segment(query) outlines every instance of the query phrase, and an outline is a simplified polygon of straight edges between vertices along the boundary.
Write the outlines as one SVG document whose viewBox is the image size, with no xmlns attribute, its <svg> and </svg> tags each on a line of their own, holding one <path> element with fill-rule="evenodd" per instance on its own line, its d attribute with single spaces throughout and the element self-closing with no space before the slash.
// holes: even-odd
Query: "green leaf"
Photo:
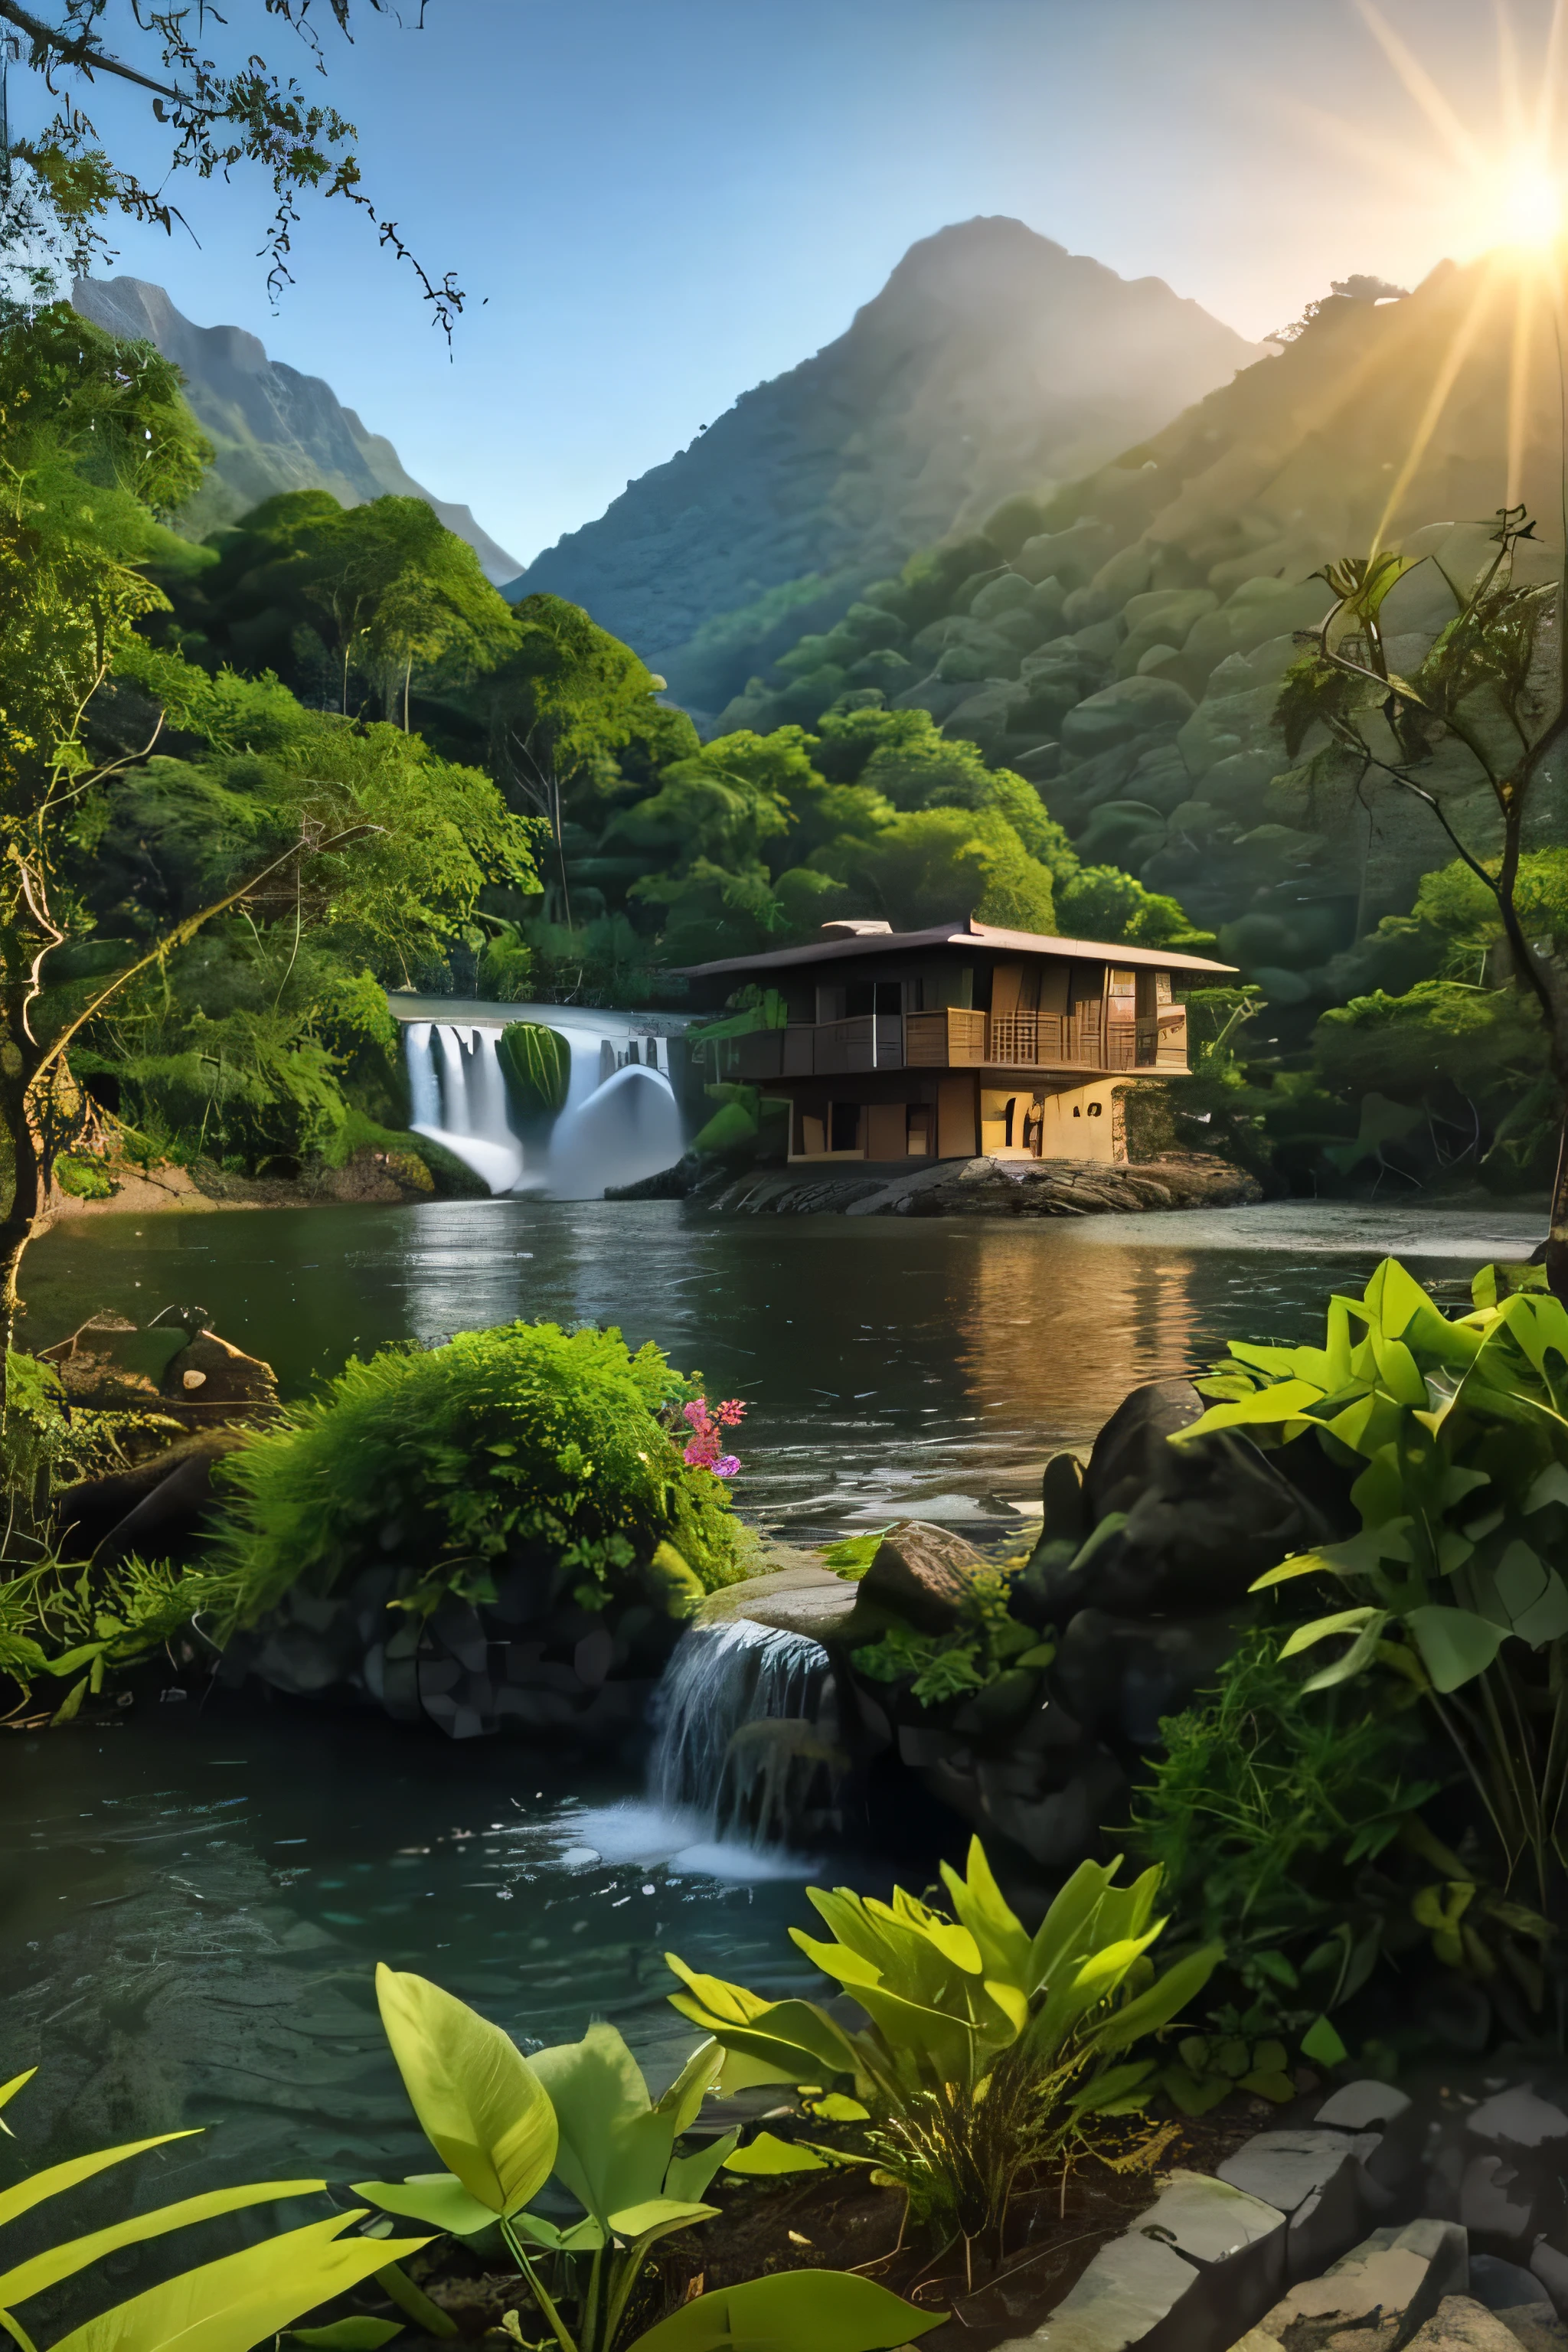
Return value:
<svg viewBox="0 0 1568 2352">
<path fill-rule="evenodd" d="M 375 2281 L 391 2301 L 419 2326 L 425 2334 L 438 2340 L 448 2340 L 459 2334 L 456 2324 L 447 2313 L 430 2300 L 395 2261 L 387 2263 L 374 2273 Z"/>
<path fill-rule="evenodd" d="M 767 2130 L 760 2131 L 747 2146 L 738 2148 L 724 2161 L 724 2170 L 744 2176 L 765 2177 L 830 2169 L 827 2161 L 809 2147 L 799 2143 L 787 2142 Z"/>
<path fill-rule="evenodd" d="M 13 2097 L 33 2079 L 37 2071 L 37 2067 L 27 2069 L 13 2077 L 0 2087 L 0 2110 L 4 2109 Z M 8 2125 L 0 2118 L 0 2132 L 8 2137 L 14 2137 Z"/>
<path fill-rule="evenodd" d="M 634 2352 L 891 2352 L 944 2323 L 946 2311 L 921 2312 L 870 2280 L 849 2273 L 802 2270 L 778 2273 L 697 2297 L 637 2339 Z"/>
<path fill-rule="evenodd" d="M 1132 2042 L 1172 2022 L 1204 1987 L 1224 1956 L 1224 1947 L 1215 1943 L 1199 1948 L 1178 1961 L 1142 1993 L 1114 2012 L 1095 2035 L 1099 2046 L 1108 2052 L 1127 2048 Z"/>
<path fill-rule="evenodd" d="M 570 2253 L 600 2252 L 605 2243 L 607 2231 L 591 2216 L 564 2231 L 538 2215 L 525 2210 L 509 2218 L 509 2228 L 551 2252 Z"/>
<path fill-rule="evenodd" d="M 1322 1402 L 1323 1387 L 1312 1381 L 1291 1378 L 1254 1392 L 1250 1397 L 1213 1405 L 1198 1420 L 1172 1433 L 1170 1442 L 1180 1445 L 1221 1429 L 1282 1423 L 1303 1417 L 1310 1408 Z"/>
<path fill-rule="evenodd" d="M 505 2032 L 420 1975 L 398 1972 L 379 1964 L 375 1984 L 383 2023 L 416 2116 L 434 2147 L 469 2194 L 494 2214 L 510 2215 L 528 2203 L 548 2179 L 556 2157 L 557 2126 L 550 2100 L 538 2076 Z"/>
<path fill-rule="evenodd" d="M 660 2197 L 610 2215 L 610 2228 L 616 2236 L 629 2242 L 652 2242 L 656 2238 L 717 2216 L 720 2210 L 705 2203 L 686 2201 Z"/>
<path fill-rule="evenodd" d="M 869 2120 L 869 2111 L 860 2102 L 843 2094 L 835 2093 L 812 2100 L 811 2112 L 816 2119 L 833 2122 L 857 2122 Z"/>
<path fill-rule="evenodd" d="M 1289 2075 L 1280 2072 L 1255 2071 L 1240 2078 L 1236 2087 L 1279 2104 L 1287 2104 L 1296 2096 L 1296 2087 Z"/>
<path fill-rule="evenodd" d="M 1405 1620 L 1435 1689 L 1445 1695 L 1465 1685 L 1492 1663 L 1504 1637 L 1504 1630 L 1471 1612 L 1429 1603 L 1411 1610 Z"/>
<path fill-rule="evenodd" d="M 320 2179 L 267 2182 L 202 2194 L 57 2244 L 0 2275 L 0 2308 L 9 2308 L 59 2283 L 98 2260 L 119 2250 L 232 2211 L 321 2191 L 327 2184 Z"/>
<path fill-rule="evenodd" d="M 386 2263 L 420 2249 L 426 2240 L 380 2240 L 340 2234 L 363 2215 L 363 2208 L 268 2239 L 179 2275 L 93 2318 L 57 2343 L 52 2352 L 246 2352 L 289 2326 L 293 2319 L 359 2284 Z"/>
<path fill-rule="evenodd" d="M 353 2193 L 402 2218 L 426 2222 L 440 2231 L 466 2237 L 495 2223 L 496 2211 L 473 2198 L 453 2173 L 408 2176 L 400 2183 L 363 2182 L 352 2184 Z"/>
<path fill-rule="evenodd" d="M 312 2347 L 312 2352 L 380 2352 L 380 2347 L 402 2332 L 403 2323 L 363 2315 L 345 2318 L 326 2326 L 290 2330 L 290 2340 Z"/>
<path fill-rule="evenodd" d="M 1387 1622 L 1387 1613 L 1368 1606 L 1343 1611 L 1314 1621 L 1295 1630 L 1281 1646 L 1279 1655 L 1282 1660 L 1300 1654 L 1326 1638 L 1347 1632 L 1360 1632 L 1374 1620 L 1381 1624 Z"/>
<path fill-rule="evenodd" d="M 659 2198 L 673 2149 L 675 2107 L 659 2114 L 653 2109 L 643 2075 L 618 2030 L 598 2021 L 579 2042 L 542 2051 L 534 2057 L 533 2066 L 553 2106 L 560 2137 L 553 2168 L 565 2188 L 602 2225 L 609 2227 L 611 2213 Z"/>
<path fill-rule="evenodd" d="M 1315 2063 L 1329 2068 L 1343 2063 L 1349 2054 L 1346 2045 L 1327 2016 L 1321 2013 L 1301 2038 L 1300 2046 L 1302 2053 Z"/>
<path fill-rule="evenodd" d="M 1217 2074 L 1197 2075 L 1184 2065 L 1177 2063 L 1163 2069 L 1159 2078 L 1161 2086 L 1181 2112 L 1194 2117 L 1207 2113 L 1230 2095 L 1235 2086 L 1228 2077 Z"/>
<path fill-rule="evenodd" d="M 741 2139 L 738 2126 L 687 2156 L 672 2158 L 665 2174 L 664 2191 L 667 2196 L 698 2200 L 705 2195 L 714 2175 Z"/>
<path fill-rule="evenodd" d="M 655 2112 L 671 2116 L 673 2135 L 677 2138 L 689 2130 L 700 2113 L 702 2101 L 716 2084 L 722 2062 L 722 2052 L 716 2041 L 711 2040 L 694 2050 L 676 2077 L 655 2104 Z"/>
<path fill-rule="evenodd" d="M 0 2193 L 0 2226 L 4 2226 L 47 2200 L 132 2157 L 185 2137 L 200 2135 L 195 2129 L 159 2135 L 68 2160 L 26 2179 Z M 18 2077 L 8 2088 L 13 2090 L 28 2077 Z"/>
</svg>

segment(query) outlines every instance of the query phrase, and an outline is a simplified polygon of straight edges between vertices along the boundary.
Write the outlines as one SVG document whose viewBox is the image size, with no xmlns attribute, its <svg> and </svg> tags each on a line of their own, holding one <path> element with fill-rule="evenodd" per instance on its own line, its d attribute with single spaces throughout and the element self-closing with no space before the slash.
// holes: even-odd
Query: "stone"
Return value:
<svg viewBox="0 0 1568 2352">
<path fill-rule="evenodd" d="M 1078 704 L 1065 715 L 1060 725 L 1060 739 L 1065 751 L 1088 757 L 1144 733 L 1152 728 L 1190 720 L 1195 709 L 1192 697 L 1174 679 L 1136 675 L 1116 681 Z M 1115 648 L 1107 645 L 1103 650 L 1110 654 Z M 1098 643 L 1089 650 L 1102 651 Z"/>
<path fill-rule="evenodd" d="M 869 1617 L 874 1603 L 891 1612 L 919 1630 L 935 1634 L 948 1631 L 955 1621 L 974 1572 L 986 1565 L 981 1553 L 962 1537 L 933 1523 L 910 1520 L 900 1522 L 886 1534 L 858 1591 L 862 1611 Z M 853 1638 L 852 1629 L 846 1628 L 846 1638 Z"/>
<path fill-rule="evenodd" d="M 996 2352 L 1128 2352 L 1128 2347 L 1143 2345 L 1162 2323 L 1169 2319 L 1198 2283 L 1199 2273 L 1172 2247 L 1133 2231 L 1100 2250 L 1047 2320 L 1029 2337 L 1008 2339 Z"/>
<path fill-rule="evenodd" d="M 1408 2352 L 1519 2352 L 1519 2339 L 1501 2317 L 1468 2295 L 1445 2296 L 1435 2313 L 1408 2341 Z"/>
<path fill-rule="evenodd" d="M 1459 2189 L 1459 2221 L 1468 2230 L 1506 2240 L 1521 2241 L 1529 2228 L 1533 2211 L 1533 2198 L 1528 2187 L 1520 2187 L 1520 2173 L 1495 2155 L 1474 2158 L 1465 2168 Z"/>
<path fill-rule="evenodd" d="M 1177 1620 L 1118 1618 L 1094 1608 L 1082 1608 L 1068 1621 L 1047 1679 L 1049 1695 L 1089 1733 L 1108 1730 L 1138 1747 L 1158 1744 L 1161 1719 L 1177 1712 L 1232 1652 L 1241 1627 L 1233 1616 Z"/>
<path fill-rule="evenodd" d="M 1471 2255 L 1469 2290 L 1472 2296 L 1493 2311 L 1534 2305 L 1549 2301 L 1542 2294 L 1541 2284 L 1529 2271 L 1515 2263 L 1484 2253 Z"/>
<path fill-rule="evenodd" d="M 1315 2116 L 1315 2126 L 1359 2132 L 1391 2122 L 1409 2109 L 1412 2103 L 1408 2095 L 1393 2085 L 1377 2080 L 1367 2079 L 1351 2083 L 1335 2091 Z"/>
<path fill-rule="evenodd" d="M 1308 2127 L 1297 2130 L 1278 2130 L 1256 2134 L 1216 2168 L 1218 2178 L 1287 2213 L 1292 2213 L 1338 2172 L 1355 2154 L 1354 2143 L 1342 2133 Z"/>
<path fill-rule="evenodd" d="M 1531 2252 L 1529 2265 L 1531 2275 L 1539 2281 L 1560 2315 L 1568 2315 L 1568 2257 L 1545 2239 L 1537 2240 Z"/>
<path fill-rule="evenodd" d="M 216 1461 L 248 1442 L 244 1432 L 216 1428 L 187 1438 L 125 1471 L 82 1483 L 65 1490 L 58 1497 L 62 1539 L 68 1531 L 76 1556 L 89 1553 L 97 1564 L 110 1564 L 131 1551 L 166 1556 L 199 1532 L 214 1505 L 211 1473 Z"/>
<path fill-rule="evenodd" d="M 160 1386 L 162 1397 L 207 1419 L 244 1407 L 276 1406 L 278 1400 L 276 1375 L 270 1365 L 249 1355 L 211 1330 L 203 1330 L 176 1352 L 165 1368 Z"/>
<path fill-rule="evenodd" d="M 1469 2114 L 1466 2126 L 1471 2137 L 1528 2149 L 1568 2138 L 1568 2116 L 1558 2106 L 1539 2097 L 1530 2084 L 1513 2085 L 1488 2099 Z"/>
<path fill-rule="evenodd" d="M 1131 1391 L 1098 1432 L 1081 1483 L 1091 1527 L 1112 1511 L 1127 1510 L 1147 1486 L 1170 1437 L 1202 1415 L 1205 1402 L 1189 1381 L 1174 1380 L 1145 1383 Z"/>
<path fill-rule="evenodd" d="M 1463 2231 L 1452 2225 L 1423 2218 L 1404 2226 L 1377 2229 L 1331 2264 L 1322 2274 L 1300 2281 L 1235 2347 L 1235 2352 L 1395 2352 L 1439 2307 L 1444 2297 L 1464 2293 L 1468 2284 L 1467 2243 Z"/>
<path fill-rule="evenodd" d="M 1500 2306 L 1496 2313 L 1525 2352 L 1568 2352 L 1568 2325 L 1559 2318 L 1551 2302 L 1542 2299 L 1527 2305 Z"/>
</svg>

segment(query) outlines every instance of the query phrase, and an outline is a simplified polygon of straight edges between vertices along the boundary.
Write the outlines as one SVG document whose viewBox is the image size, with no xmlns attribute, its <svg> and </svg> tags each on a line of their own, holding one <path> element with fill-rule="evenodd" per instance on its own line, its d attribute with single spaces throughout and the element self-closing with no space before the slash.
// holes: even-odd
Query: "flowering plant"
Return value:
<svg viewBox="0 0 1568 2352">
<path fill-rule="evenodd" d="M 742 1400 L 726 1400 L 710 1408 L 705 1399 L 700 1397 L 682 1406 L 682 1416 L 693 1433 L 685 1448 L 683 1458 L 688 1466 L 707 1468 L 722 1479 L 734 1476 L 741 1467 L 738 1456 L 722 1452 L 723 1431 L 737 1424 L 743 1417 L 745 1406 Z"/>
</svg>

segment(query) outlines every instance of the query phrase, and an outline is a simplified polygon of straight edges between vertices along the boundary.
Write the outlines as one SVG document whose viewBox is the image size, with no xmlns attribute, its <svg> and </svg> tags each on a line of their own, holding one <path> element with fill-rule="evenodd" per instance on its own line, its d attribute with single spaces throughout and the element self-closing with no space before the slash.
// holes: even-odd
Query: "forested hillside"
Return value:
<svg viewBox="0 0 1568 2352">
<path fill-rule="evenodd" d="M 754 667 L 929 541 L 975 525 L 1006 491 L 1058 485 L 1104 460 L 1258 357 L 1258 350 L 1156 278 L 1131 281 L 1005 217 L 957 224 L 915 245 L 842 336 L 785 374 L 749 391 L 679 455 L 632 482 L 605 514 L 540 555 L 510 593 L 550 592 L 579 603 L 667 675 L 683 704 L 715 712 Z"/>
<path fill-rule="evenodd" d="M 1431 812 L 1411 796 L 1358 777 L 1321 733 L 1290 743 L 1278 718 L 1283 677 L 1333 598 L 1321 568 L 1389 541 L 1429 561 L 1395 587 L 1384 615 L 1394 669 L 1414 669 L 1457 608 L 1448 580 L 1468 583 L 1494 551 L 1495 510 L 1511 495 L 1558 530 L 1558 389 L 1550 342 L 1538 338 L 1531 372 L 1514 381 L 1510 274 L 1495 259 L 1464 271 L 1447 264 L 1408 298 L 1363 280 L 1314 306 L 1284 349 L 1053 499 L 1004 500 L 979 532 L 942 542 L 846 604 L 830 628 L 805 635 L 726 708 L 721 740 L 872 705 L 916 720 L 1030 779 L 1084 864 L 1123 866 L 1152 893 L 1175 896 L 1259 991 L 1256 1074 L 1246 1114 L 1297 1137 L 1286 1158 L 1304 1169 L 1327 1147 L 1352 1164 L 1485 1158 L 1494 1177 L 1538 1160 L 1531 1102 L 1542 1065 L 1538 1031 L 1489 964 L 1486 895 L 1463 874 L 1426 881 L 1452 854 Z M 1539 919 L 1557 932 L 1568 875 L 1562 776 L 1539 797 L 1532 818 Z M 1428 777 L 1458 833 L 1483 856 L 1496 845 L 1496 811 L 1478 778 L 1438 756 Z"/>
</svg>

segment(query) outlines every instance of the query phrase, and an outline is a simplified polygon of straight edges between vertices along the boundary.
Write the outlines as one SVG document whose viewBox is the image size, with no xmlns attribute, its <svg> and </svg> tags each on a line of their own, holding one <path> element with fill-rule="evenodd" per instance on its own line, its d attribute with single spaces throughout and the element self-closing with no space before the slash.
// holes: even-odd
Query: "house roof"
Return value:
<svg viewBox="0 0 1568 2352">
<path fill-rule="evenodd" d="M 682 968 L 680 976 L 690 978 L 769 971 L 866 956 L 928 948 L 986 948 L 1107 961 L 1117 965 L 1219 975 L 1230 975 L 1237 968 L 1202 958 L 1116 943 L 1032 934 L 988 925 L 973 919 L 911 932 L 877 932 Z"/>
</svg>

